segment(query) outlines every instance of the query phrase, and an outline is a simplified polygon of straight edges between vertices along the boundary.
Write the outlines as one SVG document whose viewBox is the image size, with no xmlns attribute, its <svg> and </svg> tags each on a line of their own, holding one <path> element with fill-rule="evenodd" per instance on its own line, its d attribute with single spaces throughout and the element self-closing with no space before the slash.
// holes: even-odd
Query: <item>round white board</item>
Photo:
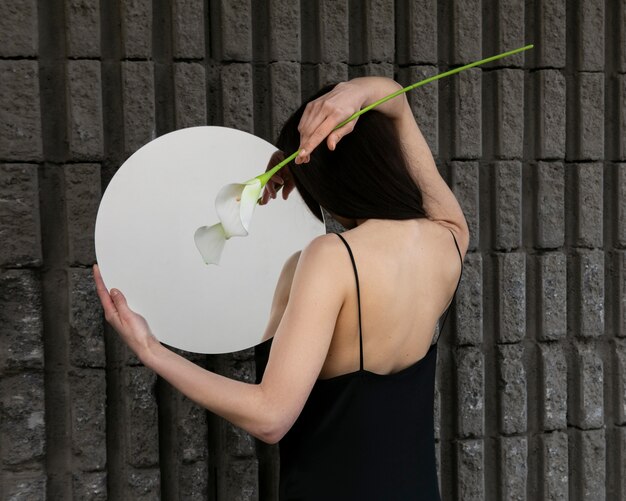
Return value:
<svg viewBox="0 0 626 501">
<path fill-rule="evenodd" d="M 178 130 L 155 139 L 134 153 L 116 172 L 101 199 L 95 227 L 96 258 L 107 290 L 116 287 L 125 294 L 130 308 L 143 316 L 159 341 L 179 349 L 200 353 L 227 353 L 252 347 L 263 341 L 274 291 L 282 267 L 287 258 L 304 247 L 315 237 L 325 233 L 324 225 L 311 214 L 295 189 L 285 202 L 280 194 L 266 205 L 255 207 L 248 236 L 227 239 L 219 265 L 206 265 L 195 245 L 194 233 L 198 227 L 219 222 L 214 204 L 217 193 L 226 184 L 243 182 L 263 172 L 276 147 L 252 134 L 225 127 L 204 126 Z"/>
</svg>

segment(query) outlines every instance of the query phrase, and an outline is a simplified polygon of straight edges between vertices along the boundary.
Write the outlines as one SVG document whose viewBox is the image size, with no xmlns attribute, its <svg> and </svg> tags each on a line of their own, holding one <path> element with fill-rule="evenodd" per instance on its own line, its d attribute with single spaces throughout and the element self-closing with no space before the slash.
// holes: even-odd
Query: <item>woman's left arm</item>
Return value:
<svg viewBox="0 0 626 501">
<path fill-rule="evenodd" d="M 149 367 L 193 401 L 226 419 L 267 443 L 276 443 L 289 429 L 300 413 L 321 370 L 329 348 L 337 317 L 344 300 L 345 289 L 339 286 L 340 267 L 338 239 L 323 235 L 313 240 L 301 253 L 294 276 L 288 303 L 274 337 L 267 366 L 261 384 L 253 384 L 237 381 L 206 370 L 163 346 L 151 333 L 143 317 L 129 309 L 122 294 L 112 289 L 110 296 L 95 267 L 94 272 L 97 288 L 107 319 L 145 366 Z"/>
</svg>

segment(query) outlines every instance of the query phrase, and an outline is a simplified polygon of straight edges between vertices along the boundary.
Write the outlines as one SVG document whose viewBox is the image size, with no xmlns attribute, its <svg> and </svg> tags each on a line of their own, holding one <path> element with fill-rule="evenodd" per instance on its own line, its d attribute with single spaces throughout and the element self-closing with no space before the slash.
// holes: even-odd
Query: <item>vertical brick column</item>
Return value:
<svg viewBox="0 0 626 501">
<path fill-rule="evenodd" d="M 210 55 L 217 61 L 252 61 L 252 30 L 253 26 L 252 9 L 252 0 L 221 0 L 215 3 L 218 12 L 211 12 L 214 20 L 211 26 L 212 30 L 210 37 L 215 48 L 214 53 Z"/>
<path fill-rule="evenodd" d="M 0 223 L 6 244 L 2 246 L 0 257 L 0 481 L 4 497 L 27 496 L 33 499 L 45 499 L 46 485 L 45 457 L 47 450 L 45 423 L 43 321 L 41 288 L 35 267 L 40 266 L 42 261 L 40 231 L 37 166 L 30 164 L 0 164 Z"/>
<path fill-rule="evenodd" d="M 78 164 L 64 165 L 65 213 L 65 223 L 67 230 L 67 251 L 69 296 L 68 300 L 69 320 L 68 347 L 69 363 L 68 367 L 69 429 L 71 434 L 72 466 L 72 495 L 75 499 L 86 498 L 105 499 L 107 495 L 106 400 L 106 364 L 103 326 L 100 314 L 100 303 L 96 293 L 90 266 L 95 260 L 95 250 L 93 244 L 94 227 L 98 201 L 100 197 L 100 164 Z"/>
<path fill-rule="evenodd" d="M 156 136 L 154 89 L 154 64 L 149 61 L 123 61 L 122 68 L 123 112 L 124 122 L 125 154 L 129 156 Z"/>
<path fill-rule="evenodd" d="M 308 20 L 301 24 L 301 39 L 310 41 L 302 44 L 300 57 L 302 64 L 301 74 L 302 78 L 302 98 L 308 98 L 323 86 L 333 83 L 348 80 L 348 72 L 350 16 L 349 0 L 323 0 L 319 2 L 302 2 L 299 14 L 301 18 Z"/>
<path fill-rule="evenodd" d="M 205 18 L 208 13 L 204 13 L 204 0 L 175 0 L 172 4 L 172 12 L 171 10 L 173 41 L 172 54 L 175 59 L 203 59 L 205 55 Z"/>
<path fill-rule="evenodd" d="M 75 160 L 100 160 L 103 155 L 103 123 L 101 90 L 102 86 L 100 62 L 92 60 L 70 60 L 67 65 L 68 103 L 68 133 L 70 153 Z"/>
<path fill-rule="evenodd" d="M 0 108 L 2 112 L 2 118 L 0 122 L 0 150 L 5 160 L 36 161 L 42 160 L 43 156 L 41 120 L 41 112 L 39 98 L 39 71 L 37 63 L 31 60 L 12 60 L 0 60 L 0 73 L 2 77 L 0 81 Z"/>
<path fill-rule="evenodd" d="M 0 57 L 9 57 L 24 58 L 37 56 L 39 52 L 39 45 L 38 22 L 37 0 L 25 0 L 18 3 L 7 0 L 3 0 L 0 4 Z"/>
<path fill-rule="evenodd" d="M 153 9 L 151 0 L 133 0 L 119 3 L 121 12 L 120 19 L 121 34 L 120 34 L 123 57 L 129 59 L 147 58 L 152 55 L 153 19 Z"/>
</svg>

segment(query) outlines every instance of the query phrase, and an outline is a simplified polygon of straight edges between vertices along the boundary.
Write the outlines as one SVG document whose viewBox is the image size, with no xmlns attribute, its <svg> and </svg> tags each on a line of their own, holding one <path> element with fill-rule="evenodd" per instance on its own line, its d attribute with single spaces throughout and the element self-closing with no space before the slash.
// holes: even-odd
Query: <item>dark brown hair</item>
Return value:
<svg viewBox="0 0 626 501">
<path fill-rule="evenodd" d="M 290 163 L 289 167 L 293 176 L 295 185 L 306 204 L 319 220 L 323 221 L 320 206 L 334 214 L 348 218 L 368 218 L 401 220 L 427 217 L 423 204 L 422 192 L 410 174 L 409 167 L 401 146 L 396 127 L 390 118 L 375 110 L 370 110 L 359 117 L 354 130 L 339 141 L 334 151 L 329 150 L 325 140 L 311 153 L 310 162 L 305 164 Z M 299 123 L 307 103 L 330 91 L 337 84 L 332 84 L 321 89 L 291 115 L 280 132 L 276 146 L 288 155 L 297 150 L 300 145 Z"/>
</svg>

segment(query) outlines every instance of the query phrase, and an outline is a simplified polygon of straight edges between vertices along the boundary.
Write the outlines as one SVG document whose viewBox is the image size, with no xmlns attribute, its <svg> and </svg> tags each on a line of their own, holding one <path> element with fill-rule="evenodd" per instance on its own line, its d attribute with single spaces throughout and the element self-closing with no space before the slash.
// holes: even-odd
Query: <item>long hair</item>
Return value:
<svg viewBox="0 0 626 501">
<path fill-rule="evenodd" d="M 325 140 L 311 153 L 310 162 L 303 164 L 289 164 L 296 188 L 311 211 L 319 220 L 324 221 L 319 205 L 334 214 L 348 218 L 368 218 L 401 220 L 428 217 L 423 205 L 422 192 L 410 174 L 409 167 L 401 146 L 396 127 L 390 118 L 375 110 L 371 110 L 359 117 L 354 130 L 339 141 L 334 151 L 329 150 Z M 275 146 L 287 154 L 297 150 L 300 144 L 299 123 L 307 103 L 330 91 L 337 84 L 332 84 L 321 89 L 292 114 L 280 132 Z"/>
</svg>

